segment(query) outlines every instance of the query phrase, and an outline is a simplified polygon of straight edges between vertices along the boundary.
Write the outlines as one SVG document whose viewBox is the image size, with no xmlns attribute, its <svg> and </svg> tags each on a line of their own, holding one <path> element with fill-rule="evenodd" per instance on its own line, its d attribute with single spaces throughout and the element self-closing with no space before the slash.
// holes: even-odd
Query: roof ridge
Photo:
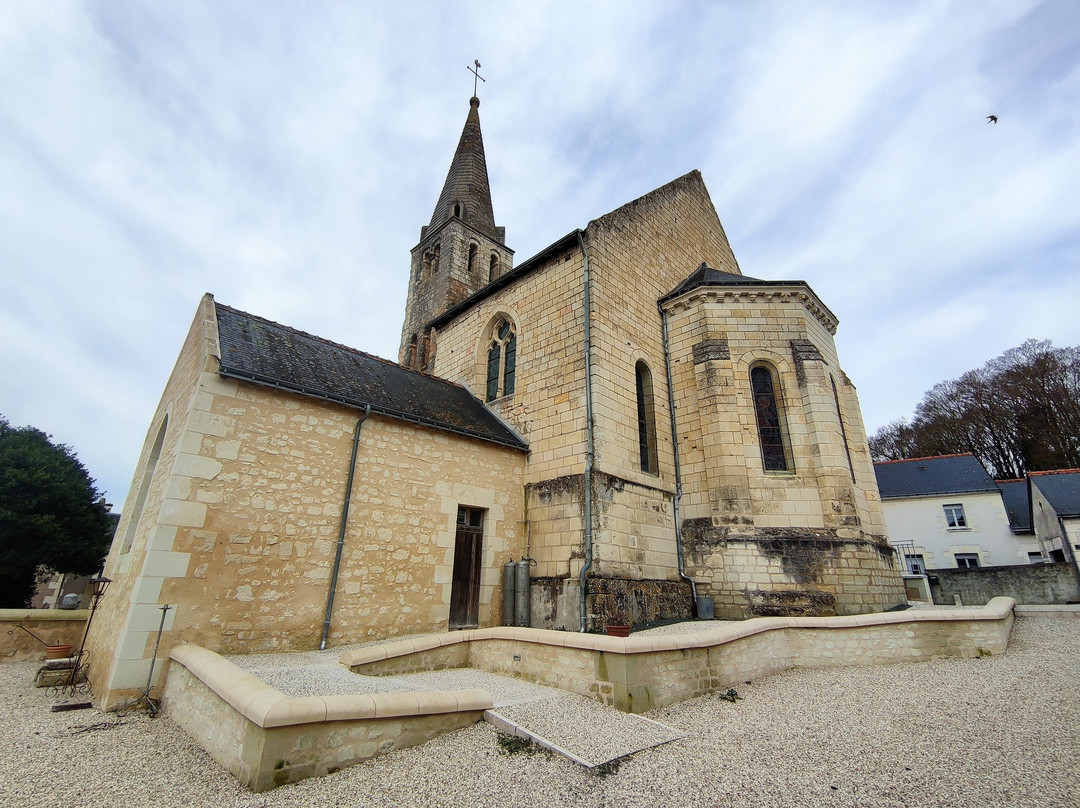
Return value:
<svg viewBox="0 0 1080 808">
<path fill-rule="evenodd" d="M 325 345 L 341 349 L 353 354 L 377 361 L 389 366 L 420 376 L 432 379 L 450 386 L 465 390 L 469 392 L 465 386 L 426 372 L 412 369 L 393 361 L 319 336 L 236 308 L 214 300 L 215 306 L 300 336 L 308 338 Z"/>
<path fill-rule="evenodd" d="M 1015 483 L 1020 482 L 1026 482 L 1026 478 L 1010 478 L 1006 479 L 994 479 L 995 484 Z"/>
<path fill-rule="evenodd" d="M 1059 474 L 1080 474 L 1080 469 L 1060 469 L 1056 470 L 1033 471 L 1028 472 L 1029 476 L 1039 476 Z"/>
<path fill-rule="evenodd" d="M 931 460 L 969 456 L 975 456 L 970 452 L 959 453 L 931 456 L 893 460 L 879 461 L 874 461 L 874 465 L 880 465 L 900 463 Z"/>
</svg>

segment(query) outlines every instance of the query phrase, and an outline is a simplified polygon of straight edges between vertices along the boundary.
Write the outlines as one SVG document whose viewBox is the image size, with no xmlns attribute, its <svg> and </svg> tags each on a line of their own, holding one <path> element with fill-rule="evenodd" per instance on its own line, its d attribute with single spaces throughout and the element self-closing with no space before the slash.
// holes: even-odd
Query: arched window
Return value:
<svg viewBox="0 0 1080 808">
<path fill-rule="evenodd" d="M 648 367 L 642 360 L 636 363 L 636 386 L 640 464 L 641 470 L 653 474 L 658 474 L 654 401 L 651 372 Z"/>
<path fill-rule="evenodd" d="M 512 395 L 515 388 L 516 364 L 516 334 L 510 321 L 504 317 L 499 319 L 494 328 L 487 358 L 486 401 L 492 401 L 499 397 Z"/>
<path fill-rule="evenodd" d="M 764 469 L 768 471 L 785 471 L 790 470 L 779 403 L 778 388 L 774 372 L 768 365 L 759 364 L 751 367 L 750 378 L 761 448 Z"/>
<path fill-rule="evenodd" d="M 441 246 L 437 244 L 434 246 L 431 263 L 431 274 L 438 274 L 441 252 Z"/>
<path fill-rule="evenodd" d="M 460 218 L 462 214 L 462 207 L 460 203 L 454 203 L 453 208 L 453 212 L 452 214 L 454 218 Z"/>
<path fill-rule="evenodd" d="M 478 245 L 475 243 L 470 243 L 468 254 L 468 273 L 470 277 L 475 277 L 478 271 Z"/>
<path fill-rule="evenodd" d="M 142 473 L 142 477 L 134 506 L 128 522 L 121 550 L 122 555 L 128 553 L 132 548 L 139 523 L 144 509 L 148 494 L 161 453 L 168 423 L 168 416 L 166 415 L 161 424 Z"/>
<path fill-rule="evenodd" d="M 488 278 L 489 282 L 497 279 L 499 272 L 499 259 L 497 254 L 493 253 L 490 258 L 489 267 L 489 276 Z"/>
</svg>

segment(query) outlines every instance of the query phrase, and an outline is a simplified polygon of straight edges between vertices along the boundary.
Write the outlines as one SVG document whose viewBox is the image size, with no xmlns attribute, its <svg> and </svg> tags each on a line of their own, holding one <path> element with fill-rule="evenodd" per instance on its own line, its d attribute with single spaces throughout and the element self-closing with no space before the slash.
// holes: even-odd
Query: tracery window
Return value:
<svg viewBox="0 0 1080 808">
<path fill-rule="evenodd" d="M 643 361 L 639 361 L 636 366 L 636 385 L 640 465 L 641 470 L 653 474 L 658 474 L 654 404 L 651 373 L 647 365 Z"/>
<path fill-rule="evenodd" d="M 784 430 L 778 403 L 777 388 L 774 373 L 768 365 L 758 364 L 751 368 L 750 378 L 761 448 L 764 470 L 769 471 L 789 471 L 788 455 L 784 440 Z"/>
<path fill-rule="evenodd" d="M 492 339 L 488 352 L 486 390 L 486 401 L 492 401 L 499 397 L 512 395 L 515 388 L 516 362 L 516 334 L 513 326 L 508 318 L 502 317 L 496 324 L 492 332 Z"/>
</svg>

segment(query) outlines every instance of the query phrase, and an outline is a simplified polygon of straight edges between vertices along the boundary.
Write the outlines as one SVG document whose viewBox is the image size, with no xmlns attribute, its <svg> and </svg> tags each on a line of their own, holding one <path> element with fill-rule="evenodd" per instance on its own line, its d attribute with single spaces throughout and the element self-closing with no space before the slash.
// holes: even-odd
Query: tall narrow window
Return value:
<svg viewBox="0 0 1080 808">
<path fill-rule="evenodd" d="M 490 258 L 489 267 L 489 282 L 495 280 L 499 274 L 499 260 L 497 254 L 493 253 Z"/>
<path fill-rule="evenodd" d="M 167 414 L 162 422 L 143 471 L 139 489 L 133 510 L 128 522 L 121 550 L 122 554 L 129 552 L 132 548 L 137 530 L 162 449 L 168 422 Z"/>
<path fill-rule="evenodd" d="M 636 365 L 636 388 L 639 444 L 640 464 L 641 470 L 653 474 L 658 474 L 655 419 L 651 373 L 647 365 L 640 360 Z"/>
<path fill-rule="evenodd" d="M 768 471 L 785 471 L 789 469 L 784 441 L 782 424 L 777 402 L 777 394 L 773 373 L 768 366 L 758 365 L 751 368 L 750 377 L 764 468 Z"/>
<path fill-rule="evenodd" d="M 500 368 L 501 346 L 499 342 L 495 341 L 491 346 L 488 353 L 486 397 L 486 401 L 491 401 L 498 397 L 499 389 L 499 376 Z"/>
<path fill-rule="evenodd" d="M 478 248 L 475 243 L 471 243 L 469 247 L 468 258 L 468 272 L 471 278 L 478 273 Z"/>
<path fill-rule="evenodd" d="M 513 394 L 515 389 L 516 367 L 516 333 L 510 321 L 504 317 L 499 320 L 494 327 L 487 357 L 486 401 Z"/>
</svg>

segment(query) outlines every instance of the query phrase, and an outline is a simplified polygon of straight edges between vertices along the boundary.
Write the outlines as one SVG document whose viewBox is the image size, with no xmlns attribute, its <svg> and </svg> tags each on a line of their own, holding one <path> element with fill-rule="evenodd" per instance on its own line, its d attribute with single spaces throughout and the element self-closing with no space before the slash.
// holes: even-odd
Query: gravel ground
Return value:
<svg viewBox="0 0 1080 808">
<path fill-rule="evenodd" d="M 0 664 L 0 805 L 15 808 L 43 806 L 263 806 L 539 806 L 816 806 L 987 808 L 991 806 L 1077 808 L 1080 796 L 1080 620 L 1018 618 L 1008 653 L 991 658 L 787 673 L 738 687 L 742 700 L 732 704 L 712 694 L 648 714 L 685 734 L 684 738 L 641 752 L 598 775 L 548 752 L 503 753 L 494 730 L 484 723 L 337 773 L 257 795 L 245 791 L 166 717 L 107 716 L 93 711 L 50 713 L 50 692 L 29 688 L 35 663 Z"/>
<path fill-rule="evenodd" d="M 663 724 L 634 715 L 624 713 L 586 697 L 563 692 L 558 698 L 526 702 L 496 709 L 497 714 L 594 766 L 683 737 L 680 733 Z"/>
</svg>

